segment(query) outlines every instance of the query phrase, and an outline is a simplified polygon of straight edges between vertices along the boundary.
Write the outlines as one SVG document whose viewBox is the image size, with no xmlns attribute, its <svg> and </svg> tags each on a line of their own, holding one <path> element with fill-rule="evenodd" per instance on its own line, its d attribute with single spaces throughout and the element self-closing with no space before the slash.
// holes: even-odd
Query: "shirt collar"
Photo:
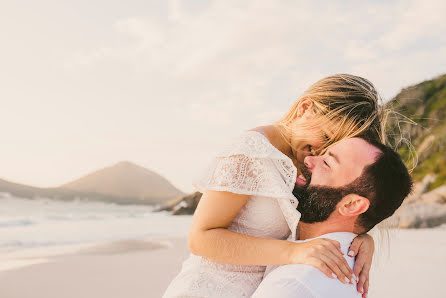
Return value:
<svg viewBox="0 0 446 298">
<path fill-rule="evenodd" d="M 301 241 L 304 242 L 312 240 L 319 238 L 324 238 L 334 240 L 339 242 L 341 246 L 341 251 L 346 254 L 347 254 L 347 250 L 349 249 L 350 245 L 353 240 L 353 239 L 358 235 L 350 232 L 331 232 L 333 233 L 329 233 L 321 235 L 317 237 L 303 240 Z"/>
</svg>

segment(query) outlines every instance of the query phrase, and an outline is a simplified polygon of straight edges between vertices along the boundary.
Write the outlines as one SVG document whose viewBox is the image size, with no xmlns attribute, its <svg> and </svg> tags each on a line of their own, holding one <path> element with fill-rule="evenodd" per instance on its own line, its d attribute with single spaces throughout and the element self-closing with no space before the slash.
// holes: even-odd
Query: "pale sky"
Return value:
<svg viewBox="0 0 446 298">
<path fill-rule="evenodd" d="M 229 138 L 245 130 L 277 120 L 310 84 L 332 73 L 351 73 L 370 79 L 386 99 L 390 99 L 403 88 L 446 72 L 446 1 L 409 1 L 254 1 L 232 0 L 148 1 L 75 0 L 69 1 L 24 1 L 1 1 L 0 6 L 0 138 L 0 178 L 43 187 L 60 185 L 92 171 L 124 160 L 128 160 L 158 172 L 183 191 L 192 191 L 191 181 Z"/>
</svg>

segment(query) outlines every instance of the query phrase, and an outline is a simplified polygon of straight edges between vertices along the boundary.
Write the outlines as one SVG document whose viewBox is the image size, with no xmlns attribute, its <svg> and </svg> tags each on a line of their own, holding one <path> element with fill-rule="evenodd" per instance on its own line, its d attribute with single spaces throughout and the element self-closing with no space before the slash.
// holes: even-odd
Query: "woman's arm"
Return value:
<svg viewBox="0 0 446 298">
<path fill-rule="evenodd" d="M 327 239 L 318 239 L 302 243 L 294 243 L 290 241 L 255 237 L 234 232 L 227 229 L 234 218 L 248 200 L 250 196 L 219 191 L 205 191 L 195 212 L 189 235 L 189 249 L 194 254 L 199 255 L 220 263 L 240 265 L 273 265 L 299 263 L 314 266 L 332 278 L 334 273 L 344 283 L 346 278 L 351 281 L 352 272 L 340 250 L 339 242 Z"/>
</svg>

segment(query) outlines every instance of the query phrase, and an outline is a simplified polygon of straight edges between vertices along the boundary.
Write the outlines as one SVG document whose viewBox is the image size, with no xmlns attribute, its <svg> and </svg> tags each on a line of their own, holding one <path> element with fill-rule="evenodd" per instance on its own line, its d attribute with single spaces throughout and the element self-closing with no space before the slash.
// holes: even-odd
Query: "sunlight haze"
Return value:
<svg viewBox="0 0 446 298">
<path fill-rule="evenodd" d="M 1 44 L 0 49 L 0 100 L 3 106 L 0 121 L 0 178 L 15 182 L 44 187 L 61 185 L 97 169 L 127 160 L 159 173 L 183 191 L 192 191 L 191 181 L 229 138 L 245 130 L 277 120 L 310 84 L 332 73 L 349 73 L 362 76 L 372 81 L 387 101 L 403 88 L 446 72 L 446 22 L 444 18 L 446 1 L 342 1 L 319 3 L 308 1 L 9 1 L 0 3 Z"/>
</svg>

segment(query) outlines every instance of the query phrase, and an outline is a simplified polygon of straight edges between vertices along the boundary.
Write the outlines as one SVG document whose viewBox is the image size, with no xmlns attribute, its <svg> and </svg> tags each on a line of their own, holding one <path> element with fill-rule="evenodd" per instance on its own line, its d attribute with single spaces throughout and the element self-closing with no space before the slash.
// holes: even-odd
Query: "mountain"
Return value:
<svg viewBox="0 0 446 298">
<path fill-rule="evenodd" d="M 132 198 L 122 198 L 96 193 L 81 192 L 68 189 L 58 188 L 40 188 L 12 182 L 0 178 L 0 192 L 8 193 L 17 197 L 26 198 L 39 198 L 37 197 L 61 200 L 86 199 L 96 201 L 102 201 L 120 204 L 136 204 L 141 203 L 140 201 Z"/>
<path fill-rule="evenodd" d="M 116 197 L 129 198 L 136 198 L 142 201 L 149 200 L 153 202 L 160 203 L 183 195 L 183 193 L 172 185 L 169 181 L 152 171 L 127 161 L 123 161 L 112 166 L 101 169 L 80 178 L 76 180 L 63 185 L 60 188 L 84 192 L 95 193 L 110 195 Z"/>
<path fill-rule="evenodd" d="M 18 197 L 27 198 L 33 198 L 40 197 L 61 200 L 86 199 L 94 201 L 100 201 L 119 204 L 161 204 L 184 195 L 181 191 L 177 189 L 164 178 L 157 174 L 147 169 L 128 162 L 121 162 L 116 165 L 99 170 L 59 187 L 49 188 L 40 188 L 11 182 L 6 180 L 0 179 L 0 192 L 6 192 Z"/>
<path fill-rule="evenodd" d="M 417 123 L 416 125 L 408 123 L 399 123 L 404 136 L 410 140 L 418 156 L 418 165 L 413 169 L 412 175 L 415 181 L 421 181 L 427 174 L 433 174 L 436 176 L 435 181 L 428 188 L 433 189 L 442 185 L 446 184 L 446 78 L 446 74 L 435 78 L 404 89 L 392 100 L 387 103 L 387 107 L 393 109 Z M 399 152 L 405 160 L 411 160 L 411 153 L 408 147 L 404 145 L 399 145 Z M 396 131 L 398 126 L 395 120 L 391 120 L 392 130 Z"/>
</svg>

